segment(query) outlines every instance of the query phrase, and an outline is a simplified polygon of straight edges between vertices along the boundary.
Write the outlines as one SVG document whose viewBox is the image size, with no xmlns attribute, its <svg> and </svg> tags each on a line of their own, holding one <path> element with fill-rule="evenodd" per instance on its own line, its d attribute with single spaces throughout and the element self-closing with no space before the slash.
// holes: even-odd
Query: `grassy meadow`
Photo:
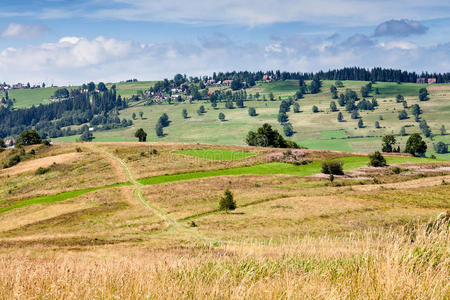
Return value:
<svg viewBox="0 0 450 300">
<path fill-rule="evenodd" d="M 275 155 L 282 154 L 287 150 L 240 146 L 179 143 L 93 142 L 89 143 L 56 143 L 51 146 L 27 146 L 25 159 L 15 166 L 0 170 L 1 193 L 0 200 L 0 298 L 86 299 L 99 298 L 143 299 L 217 298 L 226 299 L 328 299 L 332 298 L 359 299 L 401 298 L 416 299 L 445 299 L 450 292 L 448 282 L 449 273 L 448 232 L 450 201 L 450 162 L 445 160 L 397 156 L 386 156 L 389 166 L 381 168 L 367 167 L 368 156 L 332 151 L 301 150 L 306 165 L 268 160 Z M 321 162 L 335 159 L 343 161 L 345 174 L 330 182 L 328 175 L 321 174 Z M 227 188 L 232 192 L 237 208 L 232 211 L 220 211 L 218 203 Z M 0 154 L 1 161 L 15 154 L 14 150 L 8 149 Z M 323 132 L 324 138 L 343 134 L 338 130 Z M 35 172 L 40 167 L 47 169 L 45 173 Z"/>
<path fill-rule="evenodd" d="M 395 98 L 396 94 L 403 94 L 410 108 L 413 104 L 419 104 L 423 111 L 421 118 L 426 120 L 435 136 L 433 140 L 427 139 L 429 155 L 434 154 L 433 144 L 440 140 L 448 141 L 448 136 L 440 136 L 439 128 L 443 125 L 450 129 L 450 109 L 450 85 L 440 85 L 428 86 L 431 100 L 422 102 L 418 100 L 418 90 L 425 85 L 405 83 L 400 84 L 380 82 L 372 86 L 379 89 L 380 95 L 375 95 L 380 105 L 373 111 L 360 111 L 365 127 L 357 128 L 358 120 L 353 120 L 343 107 L 338 106 L 344 117 L 344 122 L 337 122 L 337 112 L 331 112 L 329 108 L 331 97 L 329 88 L 335 81 L 323 81 L 322 93 L 306 96 L 298 101 L 301 113 L 288 112 L 289 120 L 295 132 L 291 139 L 303 146 L 314 149 L 323 149 L 353 152 L 370 152 L 380 148 L 382 135 L 397 134 L 404 125 L 407 135 L 420 131 L 409 109 L 406 109 L 410 118 L 398 121 L 398 112 L 404 109 L 402 103 L 396 103 Z M 135 141 L 134 132 L 139 128 L 143 128 L 148 134 L 147 140 L 154 142 L 193 142 L 229 145 L 244 145 L 247 132 L 265 123 L 269 123 L 281 132 L 283 127 L 276 121 L 280 103 L 279 98 L 285 99 L 294 95 L 298 88 L 298 83 L 294 79 L 261 84 L 246 90 L 247 94 L 261 94 L 259 101 L 246 101 L 244 108 L 225 109 L 225 103 L 219 103 L 216 109 L 212 108 L 208 102 L 198 101 L 191 103 L 179 103 L 145 106 L 143 102 L 133 102 L 130 108 L 120 111 L 120 118 L 131 119 L 134 112 L 139 117 L 139 112 L 143 112 L 143 118 L 137 117 L 132 127 L 93 133 L 98 142 L 118 142 Z M 118 90 L 128 96 L 152 82 L 142 83 L 119 83 Z M 165 135 L 161 138 L 156 136 L 155 126 L 159 116 L 166 112 L 171 122 L 164 130 Z M 361 81 L 344 81 L 344 87 L 338 89 L 339 93 L 344 92 L 347 87 L 359 92 L 360 88 L 368 82 Z M 78 137 L 72 136 L 55 139 L 57 141 L 74 142 Z M 403 149 L 408 136 L 398 136 L 399 144 Z M 248 116 L 248 107 L 254 107 L 258 115 L 254 117 Z M 198 115 L 197 110 L 202 105 L 206 107 L 206 114 Z M 217 118 L 220 112 L 225 114 L 225 121 L 221 121 Z M 183 108 L 188 111 L 188 118 L 184 119 L 182 115 Z M 320 109 L 318 113 L 311 112 L 314 104 Z M 268 101 L 270 93 L 274 93 L 275 101 Z M 450 159 L 449 153 L 438 157 Z M 377 120 L 382 128 L 374 128 Z M 263 101 L 264 96 L 267 101 Z"/>
</svg>

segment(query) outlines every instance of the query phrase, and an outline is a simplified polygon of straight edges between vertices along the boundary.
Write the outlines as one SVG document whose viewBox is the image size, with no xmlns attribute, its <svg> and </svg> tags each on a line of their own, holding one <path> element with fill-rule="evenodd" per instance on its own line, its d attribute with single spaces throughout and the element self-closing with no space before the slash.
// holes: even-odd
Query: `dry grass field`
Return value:
<svg viewBox="0 0 450 300">
<path fill-rule="evenodd" d="M 390 158 L 391 165 L 383 168 L 368 168 L 364 157 L 340 152 L 305 152 L 304 159 L 311 160 L 310 164 L 297 166 L 280 162 L 270 165 L 267 160 L 283 150 L 238 146 L 217 146 L 198 144 L 157 143 L 85 143 L 81 144 L 55 144 L 49 147 L 33 146 L 36 154 L 28 156 L 32 148 L 26 148 L 24 160 L 12 167 L 0 170 L 0 299 L 447 299 L 450 292 L 449 226 L 450 218 L 450 162 L 408 157 Z M 221 150 L 251 153 L 255 155 L 233 160 L 210 159 L 183 154 L 182 150 L 212 151 Z M 333 158 L 343 159 L 346 172 L 331 183 L 326 176 L 320 175 L 320 162 Z M 229 212 L 219 211 L 218 203 L 227 188 L 233 193 L 238 208 Z M 157 181 L 166 174 L 191 175 Z M 0 160 L 8 159 L 12 150 L 0 153 Z M 35 174 L 38 167 L 49 169 L 45 174 Z M 212 171 L 201 177 L 195 177 L 196 171 Z"/>
</svg>

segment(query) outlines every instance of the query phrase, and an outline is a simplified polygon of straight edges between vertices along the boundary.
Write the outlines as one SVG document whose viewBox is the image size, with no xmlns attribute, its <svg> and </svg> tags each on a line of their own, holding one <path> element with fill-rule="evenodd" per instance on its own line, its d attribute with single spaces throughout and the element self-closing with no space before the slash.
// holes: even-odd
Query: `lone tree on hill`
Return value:
<svg viewBox="0 0 450 300">
<path fill-rule="evenodd" d="M 141 142 L 146 142 L 147 133 L 141 128 L 139 129 L 135 132 L 135 137 L 137 137 L 140 143 Z"/>
<path fill-rule="evenodd" d="M 418 133 L 414 133 L 408 138 L 405 149 L 405 152 L 409 153 L 415 156 L 423 156 L 425 153 L 427 149 L 427 145 L 426 145 L 425 141 L 423 141 L 421 136 Z"/>
<path fill-rule="evenodd" d="M 394 147 L 396 143 L 397 142 L 395 137 L 392 135 L 387 135 L 383 137 L 382 142 L 382 152 L 386 152 L 391 153 L 389 152 L 394 152 Z"/>
<path fill-rule="evenodd" d="M 236 208 L 236 203 L 233 196 L 232 192 L 230 190 L 226 189 L 224 193 L 224 195 L 219 202 L 219 209 L 224 211 L 235 210 Z"/>
<path fill-rule="evenodd" d="M 26 130 L 21 132 L 18 139 L 16 144 L 19 145 L 28 145 L 41 144 L 42 142 L 42 140 L 37 131 L 33 129 L 29 130 Z"/>
<path fill-rule="evenodd" d="M 370 161 L 369 162 L 369 166 L 378 167 L 383 167 L 387 165 L 386 161 L 382 154 L 378 151 L 377 150 L 374 154 L 370 154 L 369 157 Z"/>
</svg>

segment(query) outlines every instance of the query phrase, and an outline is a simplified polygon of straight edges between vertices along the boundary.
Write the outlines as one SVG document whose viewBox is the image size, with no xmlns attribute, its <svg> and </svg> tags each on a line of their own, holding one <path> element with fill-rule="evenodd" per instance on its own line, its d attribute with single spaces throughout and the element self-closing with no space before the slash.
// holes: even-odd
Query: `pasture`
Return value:
<svg viewBox="0 0 450 300">
<path fill-rule="evenodd" d="M 404 298 L 413 295 L 422 298 L 444 298 L 448 293 L 448 231 L 426 225 L 450 207 L 450 162 L 404 156 L 386 157 L 390 166 L 382 168 L 369 168 L 367 156 L 336 152 L 301 150 L 308 164 L 297 165 L 283 162 L 269 162 L 267 158 L 287 150 L 239 146 L 221 146 L 181 143 L 107 143 L 58 144 L 48 147 L 28 146 L 26 152 L 35 149 L 35 155 L 13 167 L 0 170 L 1 186 L 28 188 L 28 194 L 0 193 L 0 265 L 3 271 L 0 280 L 0 298 L 122 298 L 126 299 L 147 298 L 164 299 L 187 298 L 299 298 L 331 298 Z M 320 174 L 322 161 L 338 158 L 344 163 L 345 176 L 336 176 L 333 183 Z M 218 203 L 226 189 L 231 190 L 237 205 L 236 210 L 227 212 L 219 210 Z M 34 169 L 53 165 L 52 160 L 58 163 L 44 174 L 36 173 Z M 0 153 L 2 159 L 10 156 L 12 149 Z M 208 153 L 221 154 L 221 159 L 208 157 Z M 46 178 L 54 182 L 43 186 Z M 330 137 L 341 133 L 325 132 Z M 19 178 L 27 183 L 19 186 Z"/>
</svg>

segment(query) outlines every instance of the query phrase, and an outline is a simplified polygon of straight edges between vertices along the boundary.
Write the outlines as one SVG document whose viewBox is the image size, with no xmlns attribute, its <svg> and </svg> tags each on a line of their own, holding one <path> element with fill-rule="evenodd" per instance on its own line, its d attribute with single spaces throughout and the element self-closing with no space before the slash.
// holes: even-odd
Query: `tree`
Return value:
<svg viewBox="0 0 450 300">
<path fill-rule="evenodd" d="M 338 101 L 338 102 L 341 107 L 345 106 L 346 103 L 345 96 L 344 94 L 340 94 Z"/>
<path fill-rule="evenodd" d="M 358 124 L 358 128 L 364 128 L 364 124 L 362 119 L 363 118 L 359 119 Z"/>
<path fill-rule="evenodd" d="M 338 97 L 338 92 L 336 86 L 333 85 L 330 87 L 330 91 L 332 95 L 332 99 L 337 99 Z"/>
<path fill-rule="evenodd" d="M 133 120 L 136 120 L 136 113 L 134 112 L 133 111 L 132 116 Z"/>
<path fill-rule="evenodd" d="M 386 161 L 382 154 L 378 151 L 374 151 L 376 152 L 373 154 L 369 154 L 369 166 L 378 167 L 383 167 L 387 165 Z"/>
<path fill-rule="evenodd" d="M 89 82 L 87 85 L 88 92 L 90 93 L 95 91 L 95 87 L 96 87 L 94 82 Z"/>
<path fill-rule="evenodd" d="M 330 109 L 333 113 L 334 112 L 338 110 L 336 105 L 335 101 L 331 101 L 330 104 Z"/>
<path fill-rule="evenodd" d="M 340 175 L 344 175 L 343 168 L 343 164 L 341 161 L 337 160 L 332 160 L 334 161 L 326 161 L 322 162 L 321 167 L 321 172 L 325 174 Z"/>
<path fill-rule="evenodd" d="M 375 87 L 375 94 L 377 95 L 381 94 L 380 93 L 378 86 L 376 89 Z"/>
<path fill-rule="evenodd" d="M 163 125 L 159 122 L 158 122 L 155 127 L 156 135 L 159 137 L 163 137 L 164 135 L 163 129 Z"/>
<path fill-rule="evenodd" d="M 170 125 L 170 123 L 168 115 L 165 113 L 163 113 L 160 117 L 158 121 L 162 126 L 162 127 L 166 127 Z"/>
<path fill-rule="evenodd" d="M 402 126 L 399 133 L 400 136 L 406 136 L 406 130 L 405 126 Z"/>
<path fill-rule="evenodd" d="M 283 125 L 283 129 L 285 136 L 289 137 L 293 135 L 294 133 L 294 131 L 291 123 L 284 123 Z"/>
<path fill-rule="evenodd" d="M 320 80 L 318 76 L 316 74 L 313 79 L 309 87 L 309 90 L 311 94 L 316 94 L 320 92 L 320 89 L 322 85 Z"/>
<path fill-rule="evenodd" d="M 274 94 L 271 92 L 270 91 L 269 96 L 270 101 L 274 101 L 275 99 Z"/>
<path fill-rule="evenodd" d="M 336 87 L 340 88 L 344 87 L 344 83 L 343 85 L 342 81 L 338 80 L 335 82 Z"/>
<path fill-rule="evenodd" d="M 98 85 L 98 89 L 100 92 L 104 92 L 108 90 L 107 89 L 106 85 L 102 82 L 101 81 Z"/>
<path fill-rule="evenodd" d="M 389 152 L 394 152 L 394 147 L 396 143 L 397 142 L 395 137 L 392 135 L 387 135 L 382 138 L 382 152 L 386 152 L 391 153 Z"/>
<path fill-rule="evenodd" d="M 446 135 L 446 129 L 444 125 L 442 125 L 440 129 L 441 136 L 442 135 Z"/>
<path fill-rule="evenodd" d="M 399 93 L 396 97 L 396 102 L 399 103 L 403 102 L 404 100 L 404 96 L 400 94 Z"/>
<path fill-rule="evenodd" d="M 430 137 L 432 133 L 430 128 L 427 123 L 426 120 L 421 120 L 423 121 L 420 121 L 419 127 L 422 131 L 423 133 L 426 137 Z"/>
<path fill-rule="evenodd" d="M 312 107 L 312 112 L 314 113 L 318 113 L 319 111 L 318 107 L 314 105 Z"/>
<path fill-rule="evenodd" d="M 54 97 L 59 98 L 68 98 L 69 96 L 69 90 L 68 92 L 67 88 L 59 88 L 61 89 L 57 89 L 54 94 Z"/>
<path fill-rule="evenodd" d="M 4 141 L 4 140 L 0 138 L 0 148 L 6 148 L 7 146 Z"/>
<path fill-rule="evenodd" d="M 411 111 L 412 115 L 416 116 L 417 118 L 422 112 L 422 111 L 419 105 L 417 104 L 415 104 L 411 106 Z"/>
<path fill-rule="evenodd" d="M 248 111 L 249 116 L 253 116 L 251 117 L 257 116 L 256 109 L 254 107 L 250 107 L 249 106 Z"/>
<path fill-rule="evenodd" d="M 236 203 L 234 200 L 234 198 L 232 193 L 230 190 L 226 189 L 224 192 L 224 196 L 220 199 L 219 204 L 219 209 L 224 211 L 235 210 L 236 208 Z"/>
<path fill-rule="evenodd" d="M 428 92 L 426 88 L 421 88 L 419 91 L 419 100 L 422 101 L 427 101 L 428 99 Z"/>
<path fill-rule="evenodd" d="M 206 111 L 203 105 L 201 105 L 197 111 L 198 114 L 201 115 L 205 113 Z"/>
<path fill-rule="evenodd" d="M 408 118 L 407 112 L 404 110 L 400 111 L 398 114 L 398 118 L 399 120 L 403 120 Z"/>
<path fill-rule="evenodd" d="M 440 141 L 435 145 L 435 149 L 436 153 L 440 154 L 444 154 L 448 153 L 448 145 L 445 143 L 441 141 Z"/>
<path fill-rule="evenodd" d="M 294 114 L 295 113 L 299 113 L 300 111 L 300 106 L 298 102 L 294 102 L 293 107 Z"/>
<path fill-rule="evenodd" d="M 140 143 L 141 142 L 146 142 L 147 133 L 141 128 L 139 129 L 135 132 L 135 137 L 137 137 Z"/>
<path fill-rule="evenodd" d="M 299 148 L 299 146 L 294 142 L 285 139 L 281 136 L 277 130 L 272 129 L 272 126 L 266 123 L 259 128 L 255 131 L 249 131 L 246 138 L 246 143 L 250 146 L 272 147 L 279 148 Z"/>
<path fill-rule="evenodd" d="M 375 125 L 374 123 L 375 127 L 376 128 L 378 129 L 382 127 L 380 126 L 379 121 L 375 121 Z"/>
<path fill-rule="evenodd" d="M 278 119 L 277 117 L 279 123 L 284 123 L 288 121 L 288 115 L 284 112 L 279 112 L 278 117 Z"/>
<path fill-rule="evenodd" d="M 187 109 L 184 108 L 182 111 L 182 116 L 185 120 L 186 119 L 188 118 L 188 114 Z"/>
<path fill-rule="evenodd" d="M 225 119 L 225 114 L 221 112 L 220 112 L 218 116 L 218 118 L 220 121 L 224 121 Z"/>
<path fill-rule="evenodd" d="M 231 89 L 233 90 L 237 90 L 241 89 L 242 85 L 239 79 L 237 78 L 236 78 L 232 80 L 231 85 Z"/>
<path fill-rule="evenodd" d="M 343 122 L 343 116 L 342 112 L 339 112 L 337 116 L 338 123 L 339 122 Z"/>
<path fill-rule="evenodd" d="M 30 130 L 26 130 L 21 132 L 18 139 L 16 144 L 19 145 L 28 145 L 41 144 L 42 142 L 41 138 L 36 130 L 32 129 Z"/>
<path fill-rule="evenodd" d="M 94 138 L 92 133 L 88 131 L 84 131 L 82 135 L 80 137 L 80 141 L 89 142 L 93 140 L 93 138 Z"/>
<path fill-rule="evenodd" d="M 356 109 L 352 111 L 351 114 L 351 118 L 354 119 L 358 119 L 360 117 L 359 113 L 357 109 Z"/>
<path fill-rule="evenodd" d="M 406 144 L 405 151 L 406 152 L 411 154 L 415 156 L 423 156 L 427 149 L 427 144 L 423 141 L 421 136 L 417 133 L 413 133 L 408 139 Z"/>
<path fill-rule="evenodd" d="M 142 120 L 143 118 L 143 114 L 145 114 L 141 111 L 139 111 L 139 115 Z"/>
</svg>

